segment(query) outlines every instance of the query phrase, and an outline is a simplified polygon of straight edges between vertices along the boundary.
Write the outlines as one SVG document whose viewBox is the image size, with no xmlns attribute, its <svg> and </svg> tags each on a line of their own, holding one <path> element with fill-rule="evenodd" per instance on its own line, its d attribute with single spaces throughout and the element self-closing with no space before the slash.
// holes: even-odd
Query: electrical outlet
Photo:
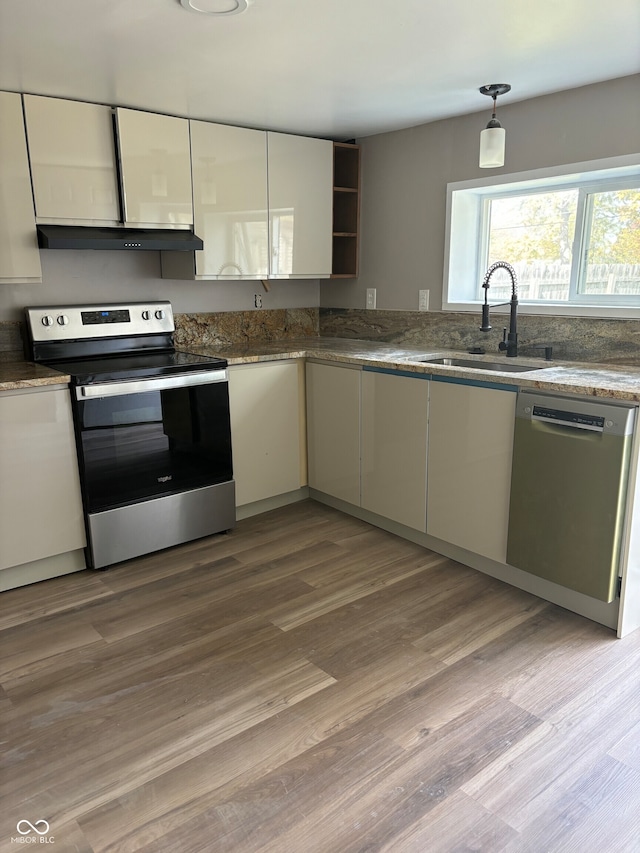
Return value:
<svg viewBox="0 0 640 853">
<path fill-rule="evenodd" d="M 257 292 L 254 296 L 254 304 L 255 308 L 262 308 L 262 295 L 258 293 Z"/>
<path fill-rule="evenodd" d="M 419 311 L 428 311 L 429 307 L 429 290 L 419 290 Z"/>
<path fill-rule="evenodd" d="M 366 309 L 376 309 L 376 288 L 367 288 L 366 293 Z"/>
</svg>

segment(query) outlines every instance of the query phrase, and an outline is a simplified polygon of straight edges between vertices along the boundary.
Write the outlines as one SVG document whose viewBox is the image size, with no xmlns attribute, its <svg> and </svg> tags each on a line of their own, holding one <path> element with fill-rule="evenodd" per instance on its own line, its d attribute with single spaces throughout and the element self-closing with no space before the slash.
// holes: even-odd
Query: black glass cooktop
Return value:
<svg viewBox="0 0 640 853">
<path fill-rule="evenodd" d="M 210 357 L 179 351 L 167 351 L 150 353 L 121 355 L 77 360 L 46 362 L 48 367 L 70 375 L 74 385 L 82 385 L 130 379 L 138 379 L 225 368 L 228 364 L 225 359 Z"/>
</svg>

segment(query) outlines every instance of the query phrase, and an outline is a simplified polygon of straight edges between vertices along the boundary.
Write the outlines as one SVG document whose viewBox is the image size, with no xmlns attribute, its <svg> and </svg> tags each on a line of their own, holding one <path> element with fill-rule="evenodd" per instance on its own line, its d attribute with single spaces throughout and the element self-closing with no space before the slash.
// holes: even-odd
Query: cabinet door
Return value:
<svg viewBox="0 0 640 853">
<path fill-rule="evenodd" d="M 422 532 L 426 531 L 427 421 L 429 398 L 429 382 L 421 376 L 409 376 L 365 369 L 362 375 L 362 507 L 390 519 Z"/>
<path fill-rule="evenodd" d="M 271 263 L 270 274 L 276 278 L 330 277 L 332 261 L 332 213 L 333 145 L 330 141 L 269 132 L 267 136 L 268 144 L 268 175 Z"/>
<path fill-rule="evenodd" d="M 191 121 L 191 141 L 195 232 L 204 242 L 204 250 L 196 252 L 196 274 L 200 277 L 247 277 L 266 278 L 269 272 L 266 132 L 197 121 Z"/>
<path fill-rule="evenodd" d="M 301 444 L 301 400 L 298 361 L 288 361 L 234 366 L 230 368 L 229 389 L 234 477 L 236 485 L 236 504 L 240 506 L 299 489 L 303 483 L 301 464 L 304 448 Z"/>
<path fill-rule="evenodd" d="M 515 391 L 436 381 L 434 376 L 431 386 L 429 425 L 427 533 L 438 538 L 503 563 L 506 559 L 512 451 L 516 397 Z"/>
<path fill-rule="evenodd" d="M 69 393 L 66 389 L 19 393 L 6 392 L 0 395 L 0 468 L 2 475 L 0 487 L 0 568 L 6 568 L 82 548 L 86 543 Z"/>
<path fill-rule="evenodd" d="M 24 100 L 32 179 L 38 221 L 66 224 L 116 224 L 120 218 L 112 117 L 111 108 L 107 106 L 69 101 L 45 97 L 25 95 Z"/>
<path fill-rule="evenodd" d="M 189 127 L 188 119 L 117 108 L 116 112 L 125 224 L 141 226 L 164 226 L 183 227 L 193 224 Z"/>
<path fill-rule="evenodd" d="M 361 370 L 309 362 L 306 367 L 307 389 L 307 429 L 309 485 L 317 490 L 355 505 L 360 506 L 360 394 Z"/>
<path fill-rule="evenodd" d="M 36 234 L 35 220 L 21 99 L 19 94 L 0 91 L 0 280 L 7 282 L 41 281 L 41 266 Z"/>
</svg>

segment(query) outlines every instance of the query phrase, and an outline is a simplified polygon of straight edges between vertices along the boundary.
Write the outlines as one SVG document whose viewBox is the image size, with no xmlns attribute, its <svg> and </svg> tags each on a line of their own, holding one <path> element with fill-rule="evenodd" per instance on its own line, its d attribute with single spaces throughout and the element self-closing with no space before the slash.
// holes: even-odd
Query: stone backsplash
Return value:
<svg viewBox="0 0 640 853">
<path fill-rule="evenodd" d="M 471 314 L 324 308 L 296 308 L 206 313 L 177 313 L 175 339 L 177 348 L 187 350 L 194 345 L 216 346 L 317 336 L 366 340 L 429 349 L 447 349 L 464 351 L 481 346 L 488 353 L 497 352 L 505 317 L 492 315 L 493 330 L 486 334 L 479 331 L 480 316 Z M 554 359 L 560 360 L 640 366 L 640 320 L 566 318 L 520 315 L 519 320 L 519 354 L 542 357 L 541 347 L 552 346 Z M 0 362 L 23 360 L 22 323 L 6 321 L 0 323 Z"/>
<path fill-rule="evenodd" d="M 262 340 L 269 341 L 283 339 L 319 336 L 319 308 L 297 308 L 291 309 L 253 310 L 234 312 L 175 314 L 175 342 L 178 349 L 188 350 L 190 345 L 220 346 Z"/>
<path fill-rule="evenodd" d="M 19 361 L 24 358 L 24 354 L 22 338 L 22 324 L 18 322 L 8 321 L 4 322 L 0 322 L 0 361 L 9 362 Z"/>
<path fill-rule="evenodd" d="M 263 340 L 275 340 L 291 338 L 317 337 L 319 333 L 319 308 L 295 308 L 231 312 L 175 314 L 175 342 L 178 349 L 188 350 L 190 345 L 200 345 L 221 346 Z M 24 326 L 21 322 L 3 321 L 0 325 L 0 361 L 9 362 L 24 360 L 23 340 Z"/>
<path fill-rule="evenodd" d="M 502 337 L 503 326 L 508 325 L 508 315 L 493 314 L 491 320 L 494 329 L 486 334 L 479 330 L 481 316 L 467 313 L 402 311 L 320 308 L 320 335 L 326 337 L 359 339 L 431 349 L 447 349 L 465 351 L 480 346 L 488 353 L 498 353 L 498 344 Z M 559 360 L 640 366 L 640 320 L 574 318 L 522 315 L 518 318 L 519 352 L 522 356 L 544 357 L 543 347 L 553 347 L 553 358 Z"/>
</svg>

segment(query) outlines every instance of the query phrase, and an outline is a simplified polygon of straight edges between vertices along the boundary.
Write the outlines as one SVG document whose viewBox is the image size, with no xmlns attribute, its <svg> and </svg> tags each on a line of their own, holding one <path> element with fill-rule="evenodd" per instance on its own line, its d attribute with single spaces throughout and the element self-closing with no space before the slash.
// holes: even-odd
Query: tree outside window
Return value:
<svg viewBox="0 0 640 853">
<path fill-rule="evenodd" d="M 640 302 L 640 189 L 633 187 L 595 191 L 577 187 L 571 189 L 487 198 L 484 213 L 487 224 L 486 266 L 498 260 L 506 260 L 516 268 L 519 284 L 520 301 L 544 301 L 619 300 Z M 492 289 L 494 298 L 509 298 L 510 284 L 506 277 L 502 282 L 496 274 Z"/>
</svg>

